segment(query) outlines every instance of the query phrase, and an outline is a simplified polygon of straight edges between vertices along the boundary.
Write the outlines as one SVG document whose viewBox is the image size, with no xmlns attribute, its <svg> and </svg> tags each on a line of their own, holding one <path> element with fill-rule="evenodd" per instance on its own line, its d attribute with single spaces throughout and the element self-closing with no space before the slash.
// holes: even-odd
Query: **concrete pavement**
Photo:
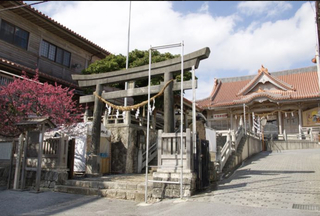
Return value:
<svg viewBox="0 0 320 216">
<path fill-rule="evenodd" d="M 193 197 L 194 200 L 200 200 L 226 204 L 267 208 L 296 209 L 318 209 L 320 214 L 320 149 L 303 149 L 301 150 L 289 150 L 278 152 L 262 152 L 245 162 L 231 177 L 220 182 L 216 190 Z"/>
<path fill-rule="evenodd" d="M 244 215 L 291 215 L 295 216 L 302 215 L 320 215 L 320 149 L 311 149 L 307 150 L 295 150 L 269 153 L 265 152 L 260 153 L 244 163 L 231 177 L 222 181 L 218 186 L 218 190 L 207 190 L 188 199 L 180 200 L 181 199 L 165 200 L 160 202 L 147 205 L 137 203 L 132 201 L 107 199 L 95 196 L 86 196 L 73 194 L 57 193 L 49 191 L 37 194 L 26 191 L 20 191 L 6 190 L 0 191 L 0 215 L 142 215 Z"/>
</svg>

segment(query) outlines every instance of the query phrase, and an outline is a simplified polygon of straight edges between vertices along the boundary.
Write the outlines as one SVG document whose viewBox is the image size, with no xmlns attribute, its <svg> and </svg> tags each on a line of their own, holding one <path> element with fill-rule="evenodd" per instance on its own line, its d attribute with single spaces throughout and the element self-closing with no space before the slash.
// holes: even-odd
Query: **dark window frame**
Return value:
<svg viewBox="0 0 320 216">
<path fill-rule="evenodd" d="M 41 41 L 40 54 L 41 56 L 46 58 L 56 63 L 64 66 L 70 68 L 71 58 L 71 52 L 68 51 L 45 40 L 43 40 Z"/>
<path fill-rule="evenodd" d="M 1 19 L 0 20 L 0 39 L 4 41 L 9 43 L 26 50 L 28 49 L 30 32 L 27 31 L 5 20 Z M 9 32 L 9 34 L 5 34 L 5 30 L 4 25 L 7 25 L 13 28 L 13 32 Z"/>
</svg>

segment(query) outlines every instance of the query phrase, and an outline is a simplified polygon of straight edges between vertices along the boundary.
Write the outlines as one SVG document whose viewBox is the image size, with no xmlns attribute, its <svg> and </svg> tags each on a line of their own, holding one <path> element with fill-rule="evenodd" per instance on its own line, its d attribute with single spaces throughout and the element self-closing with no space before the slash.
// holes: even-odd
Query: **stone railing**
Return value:
<svg viewBox="0 0 320 216">
<path fill-rule="evenodd" d="M 183 139 L 182 150 L 181 148 L 181 133 L 165 133 L 161 130 L 158 131 L 158 170 L 176 172 L 180 170 L 181 165 L 183 166 L 183 172 L 191 172 L 193 168 L 193 149 L 192 134 L 190 129 L 186 129 L 186 132 L 182 133 Z M 181 151 L 182 151 L 182 158 L 183 164 L 181 164 Z"/>
<path fill-rule="evenodd" d="M 319 128 L 316 128 L 310 127 L 308 128 L 304 127 L 300 129 L 300 133 L 296 133 L 288 134 L 285 129 L 283 132 L 283 135 L 281 136 L 279 136 L 279 140 L 281 140 L 281 138 L 286 141 L 287 140 L 308 140 L 312 142 L 315 141 L 319 141 Z"/>
<path fill-rule="evenodd" d="M 223 147 L 219 146 L 217 147 L 216 156 L 216 160 L 218 164 L 218 170 L 221 171 L 222 171 L 223 168 L 232 152 L 232 139 L 231 130 L 230 130 L 226 132 L 224 131 L 217 132 L 222 134 L 222 136 L 226 136 L 226 141 Z"/>
<path fill-rule="evenodd" d="M 236 151 L 241 140 L 241 139 L 244 135 L 244 129 L 242 127 L 238 127 L 240 128 L 234 133 L 235 132 L 233 130 L 232 132 L 232 136 L 233 134 L 235 135 L 233 136 L 232 137 L 232 141 L 234 144 L 234 151 Z"/>
<path fill-rule="evenodd" d="M 218 167 L 219 172 L 221 172 L 227 161 L 232 153 L 236 151 L 238 147 L 242 137 L 244 136 L 244 130 L 241 126 L 236 132 L 234 130 L 224 131 L 217 131 L 218 134 L 222 136 L 226 136 L 226 141 L 223 147 L 218 146 L 217 148 L 216 157 L 217 169 Z"/>
<path fill-rule="evenodd" d="M 133 125 L 137 125 L 143 127 L 147 127 L 147 117 L 145 116 L 140 116 L 136 118 L 135 114 L 130 113 L 130 116 L 129 121 L 126 116 L 124 117 L 122 113 L 120 111 L 118 115 L 114 114 L 107 115 L 105 112 L 105 114 L 101 116 L 101 122 L 105 127 L 110 126 L 116 126 Z M 157 128 L 163 128 L 163 117 L 159 118 L 158 115 L 156 121 L 153 115 L 150 118 L 150 128 L 156 129 Z M 83 118 L 84 118 L 84 122 L 91 121 L 93 121 L 93 116 L 88 116 L 85 114 Z M 128 115 L 127 112 L 126 115 Z"/>
<path fill-rule="evenodd" d="M 141 173 L 142 169 L 146 167 L 146 152 L 144 149 L 144 153 L 142 149 L 139 149 L 138 156 L 138 173 Z M 157 156 L 157 142 L 155 143 L 149 147 L 148 162 L 148 163 L 152 160 Z"/>
<path fill-rule="evenodd" d="M 42 169 L 67 169 L 68 144 L 68 137 L 64 136 L 62 137 L 57 137 L 51 138 L 44 140 L 43 144 L 42 161 Z M 26 169 L 29 170 L 33 170 L 35 169 L 37 165 L 38 159 L 37 157 L 27 157 L 27 165 Z"/>
</svg>

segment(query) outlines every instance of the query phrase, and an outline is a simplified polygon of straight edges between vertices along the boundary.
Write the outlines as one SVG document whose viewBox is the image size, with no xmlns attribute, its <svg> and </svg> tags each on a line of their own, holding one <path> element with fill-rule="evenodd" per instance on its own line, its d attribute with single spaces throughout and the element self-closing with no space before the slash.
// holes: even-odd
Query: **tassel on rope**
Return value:
<svg viewBox="0 0 320 216">
<path fill-rule="evenodd" d="M 140 109 L 138 108 L 136 112 L 135 117 L 137 119 L 139 117 Z"/>
<path fill-rule="evenodd" d="M 153 112 L 155 108 L 155 99 L 153 99 L 153 104 L 151 113 L 152 112 Z"/>
</svg>

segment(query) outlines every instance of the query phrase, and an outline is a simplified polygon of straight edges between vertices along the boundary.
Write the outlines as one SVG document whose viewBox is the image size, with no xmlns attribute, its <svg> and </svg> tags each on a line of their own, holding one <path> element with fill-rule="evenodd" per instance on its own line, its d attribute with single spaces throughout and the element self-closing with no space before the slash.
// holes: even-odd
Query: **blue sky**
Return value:
<svg viewBox="0 0 320 216">
<path fill-rule="evenodd" d="M 265 1 L 175 1 L 171 2 L 161 1 L 154 1 L 138 2 L 132 1 L 131 14 L 130 50 L 137 49 L 146 50 L 151 46 L 164 45 L 184 41 L 186 54 L 208 46 L 212 50 L 209 59 L 201 61 L 200 65 L 196 72 L 198 79 L 197 100 L 207 97 L 211 93 L 214 78 L 241 76 L 256 74 L 262 63 L 271 72 L 315 65 L 311 61 L 315 54 L 316 39 L 314 6 L 314 2 L 302 1 L 271 2 Z M 114 54 L 121 54 L 126 55 L 127 46 L 129 2 L 104 1 L 70 2 L 55 2 L 47 2 L 34 6 L 39 10 L 55 20 Z M 181 51 L 177 49 L 163 50 L 177 54 Z M 186 91 L 186 98 L 191 99 L 192 91 Z"/>
</svg>

